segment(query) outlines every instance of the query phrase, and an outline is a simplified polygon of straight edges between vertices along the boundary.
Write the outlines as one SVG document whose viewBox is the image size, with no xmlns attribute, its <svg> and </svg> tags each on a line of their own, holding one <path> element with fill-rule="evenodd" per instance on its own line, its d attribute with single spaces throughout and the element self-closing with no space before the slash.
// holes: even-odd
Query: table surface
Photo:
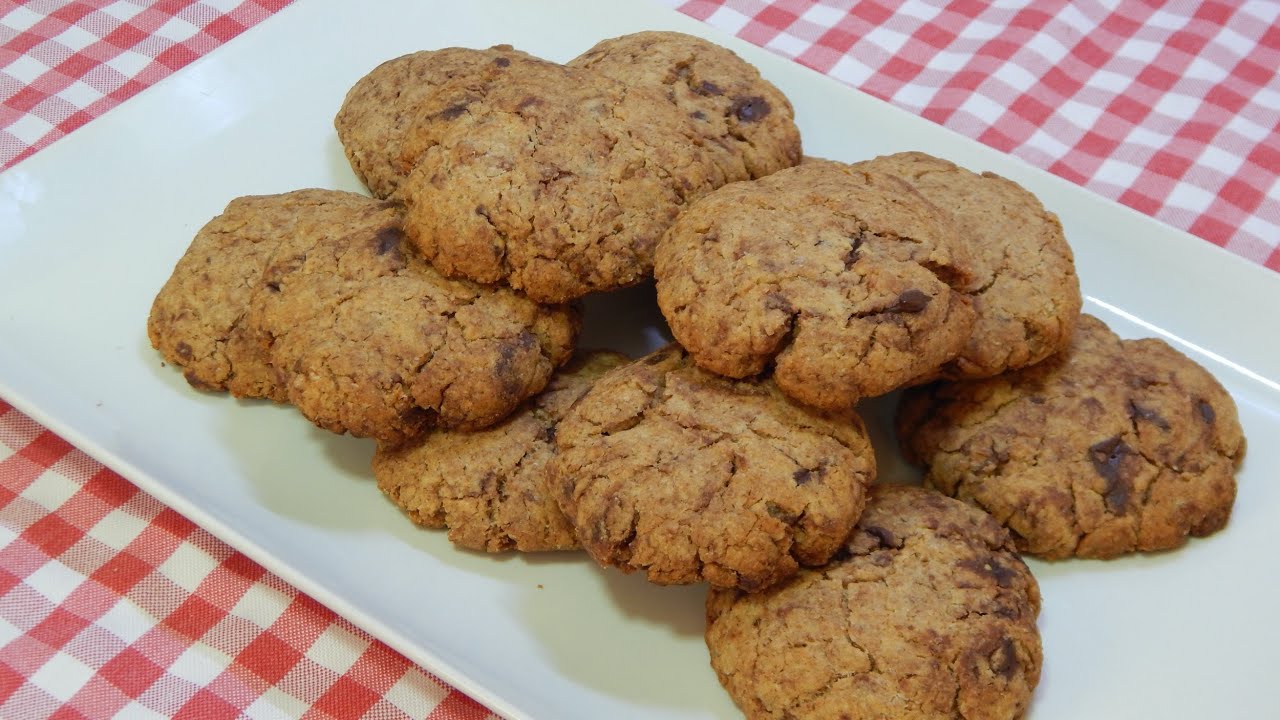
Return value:
<svg viewBox="0 0 1280 720">
<path fill-rule="evenodd" d="M 1280 3 L 1178 3 L 1176 8 L 1037 1 L 1003 9 L 979 2 L 836 2 L 832 0 L 660 0 L 672 8 L 1088 188 L 1272 270 L 1280 271 L 1280 29 Z M 0 718 L 146 717 L 487 718 L 495 716 L 32 421 L 0 398 Z M 15 2 L 0 1 L 0 171 L 16 164 L 261 22 L 287 22 L 287 0 Z"/>
</svg>

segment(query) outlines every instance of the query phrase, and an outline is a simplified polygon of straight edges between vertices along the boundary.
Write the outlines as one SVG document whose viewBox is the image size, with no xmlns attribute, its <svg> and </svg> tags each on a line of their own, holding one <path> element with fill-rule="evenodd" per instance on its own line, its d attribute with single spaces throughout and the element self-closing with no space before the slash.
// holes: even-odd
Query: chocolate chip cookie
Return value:
<svg viewBox="0 0 1280 720">
<path fill-rule="evenodd" d="M 153 302 L 147 325 L 149 340 L 167 361 L 181 367 L 190 385 L 210 391 L 228 391 L 240 397 L 286 400 L 288 394 L 276 381 L 264 349 L 253 338 L 245 322 L 250 303 L 268 263 L 283 238 L 296 234 L 300 222 L 341 225 L 349 221 L 351 213 L 369 206 L 366 198 L 320 190 L 299 190 L 283 196 L 250 196 L 233 199 L 222 213 L 207 223 L 196 235 Z"/>
<path fill-rule="evenodd" d="M 608 373 L 569 411 L 556 430 L 558 453 L 550 465 L 554 490 L 583 547 L 602 565 L 643 572 L 656 584 L 708 582 L 715 586 L 759 590 L 792 575 L 799 566 L 821 565 L 840 546 L 863 507 L 866 486 L 875 478 L 874 455 L 861 422 L 854 413 L 824 414 L 787 400 L 770 381 L 734 381 L 698 369 L 679 346 L 671 346 Z"/>
<path fill-rule="evenodd" d="M 496 80 L 512 63 L 545 62 L 501 44 L 488 49 L 448 48 L 413 53 L 386 61 L 358 81 L 348 92 L 333 122 L 352 169 L 376 197 L 385 198 L 392 197 L 418 159 L 404 153 L 404 140 L 415 119 L 433 96 L 449 87 L 479 87 Z"/>
<path fill-rule="evenodd" d="M 802 154 L 800 136 L 790 101 L 752 66 L 730 50 L 695 36 L 675 32 L 644 31 L 602 41 L 567 64 L 599 72 L 629 85 L 653 87 L 662 91 L 666 98 L 692 119 L 730 182 L 760 177 L 799 163 Z"/>
<path fill-rule="evenodd" d="M 727 181 L 690 118 L 650 87 L 630 87 L 596 72 L 546 62 L 513 62 L 490 82 L 453 84 L 441 88 L 422 106 L 402 145 L 401 155 L 417 161 L 399 189 L 406 206 L 406 231 L 413 242 L 441 272 L 485 283 L 506 283 L 540 302 L 561 302 L 590 293 L 633 285 L 651 276 L 654 245 L 684 205 Z"/>
<path fill-rule="evenodd" d="M 1041 676 L 1042 650 L 1036 622 L 1040 607 L 1038 584 L 1015 553 L 1006 531 L 978 510 L 932 491 L 902 486 L 873 486 L 865 511 L 844 547 L 825 567 L 806 569 L 784 584 L 756 594 L 713 589 L 708 597 L 706 641 L 713 666 L 725 688 L 749 720 L 849 720 L 895 718 L 990 720 L 1021 717 Z"/>
<path fill-rule="evenodd" d="M 266 395 L 290 402 L 318 426 L 394 444 L 414 436 L 430 425 L 476 428 L 497 422 L 526 398 L 542 389 L 553 369 L 569 357 L 580 321 L 576 308 L 540 306 L 513 292 L 442 277 L 403 243 L 399 207 L 356 194 L 325 190 L 308 190 L 236 201 L 200 235 L 157 300 L 150 324 L 153 343 L 203 385 L 236 387 L 251 380 Z"/>
<path fill-rule="evenodd" d="M 549 490 L 547 466 L 555 451 L 556 426 L 566 412 L 605 372 L 628 362 L 626 356 L 607 352 L 581 354 L 554 375 L 544 392 L 524 402 L 512 415 L 493 427 L 471 433 L 445 430 L 430 431 L 417 440 L 398 448 L 379 446 L 371 464 L 380 489 L 418 523 L 428 527 L 447 528 L 450 541 L 462 547 L 493 552 L 509 550 L 536 551 L 578 548 L 572 529 Z"/>
<path fill-rule="evenodd" d="M 977 382 L 945 382 L 905 392 L 896 425 L 907 457 L 926 465 L 925 484 L 981 507 L 1010 529 L 1020 550 L 1047 558 L 1081 557 L 1110 558 L 1124 553 L 1180 547 L 1188 536 L 1205 536 L 1222 528 L 1228 521 L 1236 493 L 1235 473 L 1243 457 L 1245 442 L 1232 399 L 1210 373 L 1159 339 L 1121 340 L 1099 319 L 1083 314 L 1067 351 L 1034 366 Z"/>
<path fill-rule="evenodd" d="M 1081 296 L 1072 253 L 1057 216 L 1046 210 L 1034 195 L 1014 182 L 989 172 L 978 174 L 920 151 L 877 157 L 854 166 L 891 173 L 907 182 L 927 199 L 953 215 L 962 235 L 968 237 L 968 257 L 973 286 L 970 292 L 977 318 L 968 342 L 959 355 L 941 370 L 942 375 L 953 379 L 987 377 L 1038 362 L 1067 347 L 1081 308 Z"/>
<path fill-rule="evenodd" d="M 747 377 L 774 366 L 774 378 L 783 392 L 807 404 L 826 409 L 851 408 L 860 398 L 878 395 L 934 374 L 966 345 L 975 316 L 964 289 L 971 280 L 965 269 L 969 264 L 952 219 L 896 176 L 816 159 L 755 181 L 731 184 L 692 204 L 664 237 L 657 250 L 655 270 L 659 303 L 675 337 L 703 368 L 732 377 Z"/>
</svg>

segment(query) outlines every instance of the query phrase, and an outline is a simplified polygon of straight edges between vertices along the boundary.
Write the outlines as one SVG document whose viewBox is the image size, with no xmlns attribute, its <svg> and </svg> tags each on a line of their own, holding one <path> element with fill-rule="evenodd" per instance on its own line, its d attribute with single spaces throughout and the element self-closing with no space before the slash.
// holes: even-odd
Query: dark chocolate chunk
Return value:
<svg viewBox="0 0 1280 720">
<path fill-rule="evenodd" d="M 556 438 L 557 429 L 557 425 L 547 425 L 538 433 L 538 439 L 547 443 L 554 443 Z"/>
<path fill-rule="evenodd" d="M 861 529 L 869 535 L 876 538 L 881 547 L 892 548 L 901 548 L 901 541 L 896 538 L 889 530 L 878 526 L 866 526 Z"/>
<path fill-rule="evenodd" d="M 1113 514 L 1122 515 L 1126 513 L 1133 490 L 1132 480 L 1125 471 L 1126 458 L 1136 453 L 1118 435 L 1090 446 L 1090 458 L 1097 473 L 1107 481 L 1104 493 L 1104 501 L 1108 511 Z"/>
<path fill-rule="evenodd" d="M 1000 646 L 991 657 L 991 670 L 1006 679 L 1011 679 L 1019 667 L 1017 656 L 1016 647 L 1011 638 L 1005 636 L 1002 641 Z"/>
<path fill-rule="evenodd" d="M 403 235 L 400 229 L 395 227 L 387 227 L 380 230 L 375 237 L 376 251 L 378 255 L 384 255 L 399 248 Z"/>
<path fill-rule="evenodd" d="M 887 308 L 887 312 L 910 313 L 918 313 L 924 310 L 932 299 L 929 295 L 918 289 L 913 288 L 905 291 L 899 295 L 894 304 Z"/>
<path fill-rule="evenodd" d="M 1013 581 L 1017 576 L 1017 571 L 1001 563 L 995 555 L 989 554 L 983 557 L 958 562 L 959 567 L 966 569 L 987 577 L 994 579 L 998 586 L 1005 588 L 1011 587 Z"/>
<path fill-rule="evenodd" d="M 506 57 L 499 57 L 494 60 L 494 64 L 500 67 L 508 67 L 511 63 L 510 59 Z"/>
<path fill-rule="evenodd" d="M 785 313 L 792 313 L 795 309 L 786 296 L 777 291 L 771 291 L 764 297 L 764 307 L 769 310 L 779 310 Z"/>
<path fill-rule="evenodd" d="M 723 91 L 715 84 L 709 81 L 703 81 L 694 91 L 701 95 L 712 96 L 718 96 L 723 94 Z"/>
<path fill-rule="evenodd" d="M 452 120 L 457 118 L 466 112 L 469 102 L 462 102 L 450 106 L 436 115 L 442 120 Z"/>
<path fill-rule="evenodd" d="M 857 236 L 849 238 L 850 244 L 850 248 L 846 253 L 843 260 L 845 269 L 849 271 L 859 258 L 859 250 L 863 243 L 865 235 L 860 232 Z"/>
<path fill-rule="evenodd" d="M 770 516 L 783 522 L 789 524 L 793 524 L 799 518 L 796 514 L 788 512 L 777 504 L 771 501 L 766 501 L 766 510 Z"/>
<path fill-rule="evenodd" d="M 176 344 L 175 350 L 178 356 L 184 360 L 190 360 L 193 355 L 193 351 L 190 345 L 184 341 L 181 341 Z"/>
<path fill-rule="evenodd" d="M 1164 430 L 1169 430 L 1170 426 L 1167 420 L 1154 410 L 1142 406 L 1131 400 L 1129 404 L 1128 412 L 1131 419 L 1135 421 L 1145 421 L 1155 425 Z"/>
<path fill-rule="evenodd" d="M 767 100 L 759 96 L 737 99 L 731 109 L 738 119 L 744 122 L 753 122 L 761 120 L 770 113 L 771 108 Z"/>
<path fill-rule="evenodd" d="M 1207 402 L 1203 400 L 1198 400 L 1196 404 L 1198 412 L 1204 421 L 1209 424 L 1213 424 L 1216 418 L 1216 414 L 1212 406 Z"/>
</svg>

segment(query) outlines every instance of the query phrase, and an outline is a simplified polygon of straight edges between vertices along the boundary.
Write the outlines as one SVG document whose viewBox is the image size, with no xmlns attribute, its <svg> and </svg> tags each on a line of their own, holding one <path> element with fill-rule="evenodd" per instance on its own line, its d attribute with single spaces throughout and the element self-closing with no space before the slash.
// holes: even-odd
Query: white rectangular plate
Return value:
<svg viewBox="0 0 1280 720">
<path fill-rule="evenodd" d="M 1113 561 L 1032 564 L 1046 598 L 1041 623 L 1047 659 L 1031 717 L 1280 717 L 1273 675 L 1280 666 L 1280 565 L 1280 484 L 1272 480 L 1280 461 L 1280 364 L 1273 313 L 1280 291 L 1277 276 L 1044 173 L 665 9 L 644 4 L 590 0 L 450 2 L 304 0 L 0 177 L 0 394 L 114 469 L 343 615 L 505 715 L 518 718 L 739 717 L 709 667 L 702 639 L 704 589 L 650 587 L 641 578 L 597 570 L 582 554 L 490 557 L 453 549 L 441 533 L 414 528 L 376 491 L 367 467 L 373 444 L 317 431 L 290 409 L 196 393 L 148 347 L 144 326 L 151 300 L 198 228 L 234 197 L 313 186 L 359 190 L 330 125 L 347 88 L 382 60 L 424 48 L 509 44 L 553 60 L 567 60 L 603 38 L 643 29 L 669 28 L 710 36 L 753 61 L 794 100 L 808 153 L 849 161 L 906 149 L 924 150 L 1023 182 L 1063 217 L 1091 311 L 1127 336 L 1162 335 L 1211 369 L 1235 396 L 1250 443 L 1234 517 L 1225 531 L 1173 553 Z M 598 344 L 608 332 L 633 354 L 655 342 L 652 307 L 642 290 L 631 290 L 607 306 L 592 305 L 586 342 Z M 913 473 L 893 457 L 883 401 L 869 404 L 888 480 L 907 480 Z"/>
</svg>

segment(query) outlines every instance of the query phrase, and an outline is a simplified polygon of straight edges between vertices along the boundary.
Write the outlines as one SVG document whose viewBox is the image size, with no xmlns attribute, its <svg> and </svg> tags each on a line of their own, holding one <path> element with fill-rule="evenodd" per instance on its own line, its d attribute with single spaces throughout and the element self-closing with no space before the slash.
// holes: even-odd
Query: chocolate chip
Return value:
<svg viewBox="0 0 1280 720">
<path fill-rule="evenodd" d="M 742 122 L 753 122 L 761 120 L 769 114 L 771 110 L 769 103 L 762 97 L 754 96 L 746 98 L 738 98 L 730 109 Z"/>
<path fill-rule="evenodd" d="M 1001 563 L 994 554 L 986 555 L 959 562 L 958 566 L 984 576 L 994 579 L 998 586 L 1005 588 L 1012 587 L 1012 582 L 1017 576 L 1017 571 Z"/>
<path fill-rule="evenodd" d="M 195 389 L 203 391 L 216 391 L 222 389 L 217 386 L 206 382 L 191 371 L 184 372 L 184 379 Z"/>
<path fill-rule="evenodd" d="M 797 486 L 801 486 L 806 484 L 812 480 L 817 474 L 813 469 L 803 468 L 793 472 L 793 479 Z"/>
<path fill-rule="evenodd" d="M 924 310 L 928 305 L 932 298 L 921 290 L 913 288 L 905 291 L 899 295 L 894 304 L 887 308 L 886 312 L 911 313 L 918 313 Z"/>
<path fill-rule="evenodd" d="M 792 524 L 799 518 L 796 514 L 788 512 L 777 504 L 771 501 L 766 501 L 766 510 L 770 516 L 783 522 L 788 524 Z"/>
<path fill-rule="evenodd" d="M 857 236 L 849 238 L 850 244 L 850 249 L 846 252 L 843 260 L 845 270 L 849 270 L 857 261 L 859 257 L 859 250 L 864 241 L 865 234 L 860 232 Z"/>
<path fill-rule="evenodd" d="M 557 427 L 554 425 L 548 425 L 543 428 L 538 435 L 538 439 L 547 443 L 553 443 L 556 438 Z"/>
<path fill-rule="evenodd" d="M 698 94 L 708 96 L 718 96 L 723 94 L 723 91 L 715 84 L 709 81 L 703 81 L 695 90 Z"/>
<path fill-rule="evenodd" d="M 1216 414 L 1212 406 L 1204 400 L 1198 400 L 1196 404 L 1198 412 L 1204 421 L 1209 424 L 1213 424 L 1216 418 Z"/>
<path fill-rule="evenodd" d="M 1135 421 L 1145 421 L 1155 425 L 1163 430 L 1169 430 L 1170 426 L 1167 420 L 1160 415 L 1157 411 L 1142 406 L 1131 400 L 1129 403 L 1128 412 L 1131 419 Z"/>
<path fill-rule="evenodd" d="M 1104 502 L 1110 514 L 1123 515 L 1127 511 L 1133 490 L 1132 480 L 1125 471 L 1124 467 L 1126 458 L 1135 453 L 1118 435 L 1095 444 L 1089 448 L 1090 457 L 1095 471 L 1107 481 L 1104 493 Z"/>
<path fill-rule="evenodd" d="M 1006 679 L 1011 679 L 1019 667 L 1015 645 L 1009 637 L 1005 636 L 996 652 L 990 658 L 992 671 Z"/>
<path fill-rule="evenodd" d="M 383 255 L 398 249 L 403 238 L 403 234 L 399 228 L 393 227 L 387 227 L 380 230 L 375 237 L 376 254 Z"/>
<path fill-rule="evenodd" d="M 692 112 L 688 115 L 697 120 L 705 120 L 707 115 L 700 110 Z"/>
<path fill-rule="evenodd" d="M 794 312 L 794 307 L 785 295 L 778 291 L 771 291 L 764 297 L 764 307 L 768 310 L 777 310 L 788 314 Z"/>
<path fill-rule="evenodd" d="M 536 340 L 528 330 L 522 332 L 514 338 L 502 343 L 498 349 L 498 356 L 494 369 L 495 374 L 499 380 L 505 397 L 516 398 L 523 394 L 524 383 L 520 375 L 517 371 L 516 362 L 517 356 L 525 353 L 536 345 Z"/>
<path fill-rule="evenodd" d="M 510 59 L 506 57 L 499 57 L 494 60 L 494 64 L 500 67 L 508 67 L 511 63 Z"/>
<path fill-rule="evenodd" d="M 901 542 L 887 529 L 877 526 L 867 526 L 862 528 L 863 532 L 877 539 L 881 547 L 901 548 Z"/>
<path fill-rule="evenodd" d="M 442 120 L 453 120 L 465 113 L 469 104 L 468 102 L 453 104 L 436 115 Z"/>
<path fill-rule="evenodd" d="M 184 360 L 190 360 L 193 355 L 193 351 L 190 345 L 184 341 L 180 341 L 175 348 L 177 355 Z"/>
</svg>

